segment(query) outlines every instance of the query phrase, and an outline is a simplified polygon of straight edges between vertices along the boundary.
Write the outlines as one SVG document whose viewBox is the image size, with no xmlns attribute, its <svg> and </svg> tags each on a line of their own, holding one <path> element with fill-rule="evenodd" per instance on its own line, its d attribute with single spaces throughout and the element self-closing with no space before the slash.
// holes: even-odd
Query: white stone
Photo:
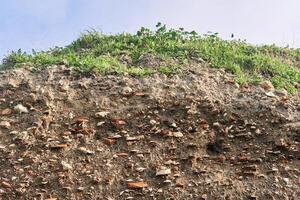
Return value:
<svg viewBox="0 0 300 200">
<path fill-rule="evenodd" d="M 20 113 L 28 113 L 29 112 L 27 108 L 21 104 L 19 104 L 15 106 L 14 109 Z"/>
<path fill-rule="evenodd" d="M 172 136 L 173 135 L 175 137 L 179 138 L 183 137 L 183 133 L 181 132 L 173 132 Z"/>
<path fill-rule="evenodd" d="M 165 168 L 163 169 L 162 169 L 158 171 L 157 170 L 156 176 L 162 176 L 171 174 L 171 169 L 169 168 Z"/>
</svg>

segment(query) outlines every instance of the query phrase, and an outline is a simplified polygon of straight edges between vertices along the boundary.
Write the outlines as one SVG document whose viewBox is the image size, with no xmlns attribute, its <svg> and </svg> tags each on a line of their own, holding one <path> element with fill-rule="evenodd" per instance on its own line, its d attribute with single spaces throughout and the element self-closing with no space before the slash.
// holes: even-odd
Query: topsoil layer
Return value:
<svg viewBox="0 0 300 200">
<path fill-rule="evenodd" d="M 189 70 L 184 70 L 181 74 L 168 76 L 161 74 L 156 74 L 145 77 L 119 76 L 110 75 L 104 76 L 71 70 L 61 66 L 55 66 L 40 72 L 33 72 L 27 69 L 18 69 L 0 72 L 0 199 L 44 199 L 53 200 L 76 199 L 80 200 L 89 199 L 201 199 L 205 200 L 230 199 L 260 199 L 265 200 L 300 199 L 300 102 L 299 93 L 290 96 L 286 92 L 274 90 L 266 81 L 260 86 L 240 86 L 233 81 L 233 77 L 223 71 L 189 66 Z"/>
</svg>

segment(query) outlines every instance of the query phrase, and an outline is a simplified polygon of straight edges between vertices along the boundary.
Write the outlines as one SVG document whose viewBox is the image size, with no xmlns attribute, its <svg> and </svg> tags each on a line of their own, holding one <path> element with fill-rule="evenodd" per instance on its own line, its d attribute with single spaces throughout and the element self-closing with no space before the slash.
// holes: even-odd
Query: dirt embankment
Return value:
<svg viewBox="0 0 300 200">
<path fill-rule="evenodd" d="M 158 74 L 141 78 L 122 76 L 101 76 L 90 73 L 80 73 L 61 66 L 55 66 L 41 72 L 31 72 L 25 69 L 10 70 L 0 73 L 0 199 L 49 199 L 53 200 L 72 199 L 222 199 L 300 199 L 300 144 L 300 107 L 299 94 L 291 95 L 275 90 L 266 82 L 259 86 L 242 87 L 232 81 L 232 76 L 220 70 L 192 67 L 180 74 L 169 76 Z"/>
</svg>

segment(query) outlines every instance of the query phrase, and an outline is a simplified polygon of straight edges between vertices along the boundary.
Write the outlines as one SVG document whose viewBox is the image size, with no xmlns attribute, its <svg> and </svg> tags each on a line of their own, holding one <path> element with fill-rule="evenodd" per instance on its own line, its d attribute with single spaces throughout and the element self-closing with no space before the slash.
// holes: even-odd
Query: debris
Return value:
<svg viewBox="0 0 300 200">
<path fill-rule="evenodd" d="M 60 144 L 56 144 L 50 145 L 50 148 L 53 149 L 62 149 L 67 147 L 68 145 L 66 143 L 62 143 Z"/>
<path fill-rule="evenodd" d="M 148 186 L 147 183 L 143 182 L 128 182 L 127 184 L 128 188 L 133 189 L 135 189 L 144 188 Z"/>
<path fill-rule="evenodd" d="M 119 157 L 124 157 L 128 156 L 128 153 L 117 153 L 116 156 Z"/>
</svg>

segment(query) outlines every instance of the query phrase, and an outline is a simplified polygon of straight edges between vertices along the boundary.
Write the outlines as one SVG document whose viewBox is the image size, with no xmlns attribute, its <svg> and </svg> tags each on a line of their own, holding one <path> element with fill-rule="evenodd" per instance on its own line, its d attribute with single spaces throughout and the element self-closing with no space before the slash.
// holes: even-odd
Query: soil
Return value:
<svg viewBox="0 0 300 200">
<path fill-rule="evenodd" d="M 300 199 L 300 100 L 299 91 L 293 95 L 265 86 L 241 86 L 233 81 L 234 77 L 223 70 L 212 69 L 196 66 L 190 66 L 177 75 L 154 74 L 150 76 L 140 77 L 109 75 L 103 76 L 92 73 L 80 72 L 61 66 L 53 66 L 38 73 L 26 68 L 2 71 L 0 77 L 0 199 L 46 199 L 51 200 L 74 199 L 201 199 L 205 200 L 226 199 L 261 199 L 265 200 Z"/>
</svg>

